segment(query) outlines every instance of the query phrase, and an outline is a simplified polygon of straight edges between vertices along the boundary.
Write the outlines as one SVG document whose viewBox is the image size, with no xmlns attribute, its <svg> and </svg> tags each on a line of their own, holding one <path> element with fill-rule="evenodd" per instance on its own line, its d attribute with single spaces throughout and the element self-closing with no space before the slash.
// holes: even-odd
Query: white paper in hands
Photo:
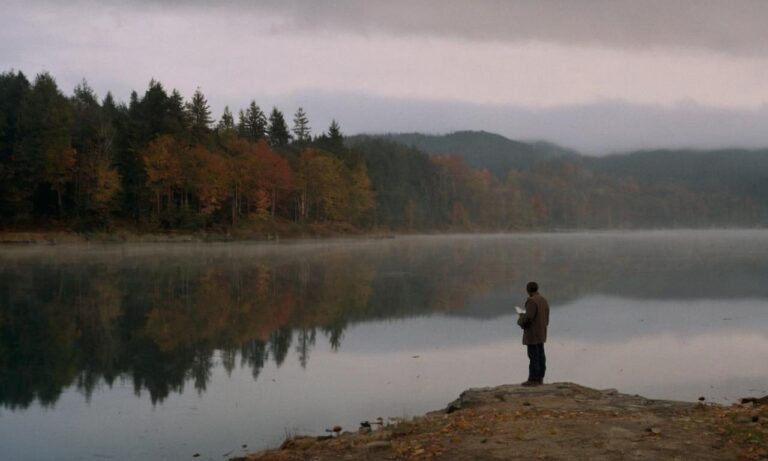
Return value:
<svg viewBox="0 0 768 461">
<path fill-rule="evenodd" d="M 519 306 L 515 306 L 515 309 L 517 313 L 521 315 L 526 313 L 526 311 L 525 309 L 521 309 Z"/>
</svg>

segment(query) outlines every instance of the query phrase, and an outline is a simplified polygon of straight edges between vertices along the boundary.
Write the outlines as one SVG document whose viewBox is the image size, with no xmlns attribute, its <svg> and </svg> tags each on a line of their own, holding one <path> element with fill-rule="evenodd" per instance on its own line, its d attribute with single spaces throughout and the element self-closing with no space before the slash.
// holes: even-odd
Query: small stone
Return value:
<svg viewBox="0 0 768 461">
<path fill-rule="evenodd" d="M 371 442 L 365 445 L 365 448 L 369 451 L 375 451 L 386 450 L 391 448 L 391 442 L 385 441 L 374 441 L 376 442 Z"/>
<path fill-rule="evenodd" d="M 703 396 L 701 396 L 697 399 L 701 402 L 705 401 L 707 399 Z"/>
<path fill-rule="evenodd" d="M 200 454 L 199 453 L 195 453 L 194 455 L 193 453 L 193 457 L 200 457 Z"/>
<path fill-rule="evenodd" d="M 759 416 L 757 415 L 753 415 L 751 419 L 752 422 L 758 422 L 759 418 Z"/>
</svg>

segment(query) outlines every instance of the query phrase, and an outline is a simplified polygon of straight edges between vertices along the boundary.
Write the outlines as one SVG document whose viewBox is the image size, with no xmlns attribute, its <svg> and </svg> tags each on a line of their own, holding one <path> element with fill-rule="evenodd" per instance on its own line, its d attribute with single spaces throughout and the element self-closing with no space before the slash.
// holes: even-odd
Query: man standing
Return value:
<svg viewBox="0 0 768 461">
<path fill-rule="evenodd" d="M 527 346 L 527 352 L 529 359 L 529 375 L 528 380 L 521 384 L 525 386 L 535 386 L 543 384 L 546 367 L 546 359 L 544 349 L 549 321 L 549 306 L 547 300 L 538 293 L 538 284 L 534 282 L 529 282 L 526 287 L 528 298 L 525 304 L 525 312 L 520 314 L 517 323 L 524 330 L 523 337 L 523 344 Z"/>
</svg>

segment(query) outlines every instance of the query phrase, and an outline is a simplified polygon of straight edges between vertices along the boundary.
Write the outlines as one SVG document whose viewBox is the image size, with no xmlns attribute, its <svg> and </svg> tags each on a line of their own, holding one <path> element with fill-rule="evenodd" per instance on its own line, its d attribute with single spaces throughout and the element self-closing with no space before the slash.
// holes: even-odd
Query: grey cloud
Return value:
<svg viewBox="0 0 768 461">
<path fill-rule="evenodd" d="M 201 0 L 140 0 L 129 4 L 161 6 L 169 8 L 235 9 L 242 14 L 273 14 L 283 19 L 277 27 L 295 31 L 319 31 L 339 33 L 437 36 L 447 38 L 502 41 L 540 41 L 567 44 L 587 44 L 616 48 L 642 49 L 663 48 L 697 48 L 742 55 L 768 55 L 768 30 L 765 26 L 768 15 L 768 2 L 761 0 L 581 0 L 541 0 L 519 1 L 493 0 L 397 0 L 375 1 L 343 0 L 224 0 L 214 4 Z M 118 5 L 123 0 L 110 0 Z"/>
</svg>

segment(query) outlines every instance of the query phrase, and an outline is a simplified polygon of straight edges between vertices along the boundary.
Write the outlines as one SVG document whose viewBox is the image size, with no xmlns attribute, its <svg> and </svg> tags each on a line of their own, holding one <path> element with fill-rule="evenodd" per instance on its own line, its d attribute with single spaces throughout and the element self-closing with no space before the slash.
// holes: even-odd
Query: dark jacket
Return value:
<svg viewBox="0 0 768 461">
<path fill-rule="evenodd" d="M 524 329 L 523 340 L 524 345 L 542 344 L 546 342 L 547 334 L 547 329 L 549 322 L 549 306 L 547 300 L 538 293 L 531 294 L 525 304 L 526 313 L 519 315 L 517 324 Z"/>
</svg>

